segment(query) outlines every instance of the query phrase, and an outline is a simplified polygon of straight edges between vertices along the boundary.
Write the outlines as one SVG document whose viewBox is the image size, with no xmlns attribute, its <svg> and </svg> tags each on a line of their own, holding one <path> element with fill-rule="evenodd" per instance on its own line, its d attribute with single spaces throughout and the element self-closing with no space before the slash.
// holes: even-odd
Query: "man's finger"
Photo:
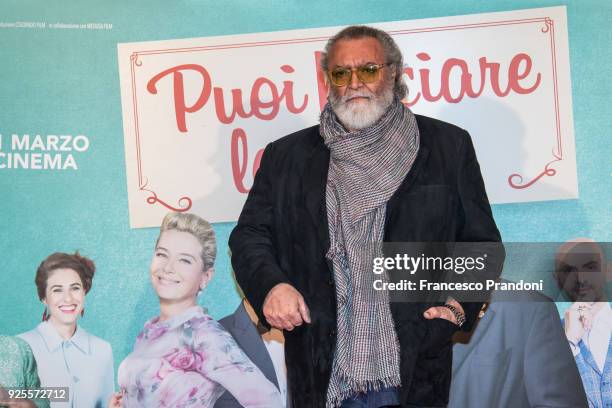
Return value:
<svg viewBox="0 0 612 408">
<path fill-rule="evenodd" d="M 301 315 L 298 310 L 295 311 L 288 314 L 285 320 L 294 326 L 298 326 L 302 324 L 303 323 Z"/>
<path fill-rule="evenodd" d="M 269 316 L 266 316 L 266 319 L 268 323 L 269 324 L 273 327 L 277 328 L 282 330 L 282 328 L 278 321 L 275 319 Z"/>
<path fill-rule="evenodd" d="M 583 315 L 583 321 L 582 319 L 583 325 L 583 327 L 587 330 L 591 330 L 592 326 L 592 315 L 589 313 L 585 313 L 587 314 Z"/>
<path fill-rule="evenodd" d="M 272 326 L 282 330 L 286 325 L 286 323 L 283 315 L 277 312 L 272 312 L 268 314 L 270 315 L 266 315 L 266 319 L 267 319 L 269 324 Z"/>
<path fill-rule="evenodd" d="M 424 317 L 427 319 L 432 319 L 437 318 L 441 316 L 441 314 L 440 309 L 439 311 L 437 307 L 431 307 L 424 312 Z"/>
<path fill-rule="evenodd" d="M 568 311 L 567 319 L 578 323 L 582 323 L 582 312 L 577 310 L 572 310 L 574 311 Z"/>
<path fill-rule="evenodd" d="M 309 310 L 303 298 L 299 298 L 298 303 L 298 309 L 301 316 L 303 320 L 307 323 L 311 323 L 310 314 Z"/>
</svg>

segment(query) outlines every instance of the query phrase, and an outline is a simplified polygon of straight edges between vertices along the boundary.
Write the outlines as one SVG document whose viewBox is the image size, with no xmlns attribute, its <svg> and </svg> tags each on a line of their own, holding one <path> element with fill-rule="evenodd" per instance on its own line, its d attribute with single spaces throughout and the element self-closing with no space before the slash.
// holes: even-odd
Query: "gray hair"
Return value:
<svg viewBox="0 0 612 408">
<path fill-rule="evenodd" d="M 176 230 L 189 233 L 193 235 L 198 240 L 202 247 L 202 251 L 200 255 L 203 263 L 203 270 L 204 272 L 213 267 L 215 261 L 217 249 L 215 234 L 210 223 L 197 215 L 190 213 L 184 213 L 170 212 L 164 218 L 160 230 L 160 237 L 163 232 L 171 230 Z"/>
<path fill-rule="evenodd" d="M 345 28 L 328 40 L 323 53 L 320 64 L 323 72 L 328 73 L 328 58 L 330 53 L 337 42 L 341 40 L 350 40 L 370 37 L 376 39 L 381 45 L 384 51 L 386 60 L 385 62 L 391 64 L 390 68 L 394 69 L 395 74 L 394 79 L 394 94 L 401 100 L 408 94 L 408 90 L 403 78 L 403 57 L 399 48 L 391 36 L 384 31 L 369 26 L 356 25 Z"/>
</svg>

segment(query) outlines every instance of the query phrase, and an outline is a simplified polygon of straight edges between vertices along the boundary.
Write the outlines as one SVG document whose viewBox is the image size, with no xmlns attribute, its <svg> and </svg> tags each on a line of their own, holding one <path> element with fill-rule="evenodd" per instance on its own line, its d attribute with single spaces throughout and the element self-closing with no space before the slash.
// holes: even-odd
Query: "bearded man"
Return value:
<svg viewBox="0 0 612 408">
<path fill-rule="evenodd" d="M 446 302 L 406 303 L 374 300 L 371 291 L 360 289 L 372 274 L 371 260 L 362 249 L 372 243 L 382 253 L 382 242 L 500 241 L 500 235 L 494 223 L 471 139 L 466 131 L 441 121 L 415 115 L 400 102 L 408 93 L 402 79 L 403 61 L 399 48 L 387 33 L 370 27 L 352 25 L 328 40 L 321 66 L 329 82 L 329 97 L 318 124 L 277 140 L 266 147 L 255 181 L 229 242 L 236 278 L 263 323 L 284 330 L 289 392 L 293 407 L 319 407 L 446 406 L 448 398 L 451 363 L 451 334 L 461 326 L 469 330 L 482 304 L 458 302 L 449 297 Z"/>
</svg>

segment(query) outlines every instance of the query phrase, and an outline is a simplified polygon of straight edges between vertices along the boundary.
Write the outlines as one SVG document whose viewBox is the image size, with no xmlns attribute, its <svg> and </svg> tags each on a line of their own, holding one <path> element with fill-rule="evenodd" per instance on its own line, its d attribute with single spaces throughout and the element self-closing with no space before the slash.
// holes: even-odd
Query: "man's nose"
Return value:
<svg viewBox="0 0 612 408">
<path fill-rule="evenodd" d="M 350 82 L 349 83 L 349 87 L 352 89 L 356 89 L 362 86 L 362 82 L 361 81 L 358 77 L 357 72 L 354 68 L 351 72 L 352 73 Z"/>
</svg>

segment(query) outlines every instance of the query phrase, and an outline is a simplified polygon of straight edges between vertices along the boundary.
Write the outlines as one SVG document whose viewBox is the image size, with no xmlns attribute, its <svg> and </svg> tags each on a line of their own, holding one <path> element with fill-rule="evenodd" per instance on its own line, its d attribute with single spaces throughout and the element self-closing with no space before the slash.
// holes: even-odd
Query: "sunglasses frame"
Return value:
<svg viewBox="0 0 612 408">
<path fill-rule="evenodd" d="M 364 83 L 364 84 L 376 82 L 380 78 L 379 73 L 381 69 L 387 66 L 393 65 L 395 63 L 389 62 L 379 64 L 373 64 L 369 63 L 356 67 L 349 68 L 347 67 L 337 67 L 327 72 L 328 77 L 332 85 L 339 87 L 343 87 L 348 85 L 352 82 L 353 73 L 355 73 L 360 82 Z M 338 68 L 342 68 L 351 72 L 347 82 L 344 84 L 340 85 L 334 82 L 332 75 L 332 72 Z M 360 76 L 360 71 L 367 67 L 376 67 L 376 78 L 370 81 L 366 81 Z"/>
</svg>

